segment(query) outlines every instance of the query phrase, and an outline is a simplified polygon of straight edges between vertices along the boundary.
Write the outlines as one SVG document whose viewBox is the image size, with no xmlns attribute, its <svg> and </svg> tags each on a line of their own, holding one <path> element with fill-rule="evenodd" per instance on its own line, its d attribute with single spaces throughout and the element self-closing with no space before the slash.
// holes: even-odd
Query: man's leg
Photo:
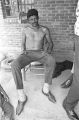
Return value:
<svg viewBox="0 0 79 120">
<path fill-rule="evenodd" d="M 27 100 L 27 98 L 25 94 L 23 88 L 24 90 L 23 85 L 21 70 L 23 68 L 31 62 L 31 60 L 27 55 L 23 54 L 21 55 L 17 58 L 17 59 L 12 62 L 11 66 L 12 72 L 15 82 L 18 94 L 19 100 L 18 99 L 18 104 L 16 109 L 16 113 L 19 115 L 22 111 Z"/>
<path fill-rule="evenodd" d="M 17 59 L 13 61 L 11 65 L 13 77 L 14 77 L 15 82 L 18 94 L 19 100 L 18 99 L 18 104 L 16 110 L 16 112 L 18 115 L 21 114 L 21 113 L 23 110 L 25 104 L 27 100 L 27 98 L 24 92 L 23 88 L 23 84 L 21 70 L 23 68 L 27 65 L 34 61 L 38 61 L 39 59 L 43 58 L 44 55 L 42 51 L 28 51 L 27 54 L 21 54 Z"/>
<path fill-rule="evenodd" d="M 45 81 L 42 91 L 44 94 L 48 96 L 48 98 L 50 101 L 55 103 L 56 101 L 56 100 L 54 96 L 50 91 L 50 87 L 52 84 L 52 75 L 55 68 L 55 59 L 50 55 L 46 53 L 45 56 L 39 61 L 45 65 Z"/>
</svg>

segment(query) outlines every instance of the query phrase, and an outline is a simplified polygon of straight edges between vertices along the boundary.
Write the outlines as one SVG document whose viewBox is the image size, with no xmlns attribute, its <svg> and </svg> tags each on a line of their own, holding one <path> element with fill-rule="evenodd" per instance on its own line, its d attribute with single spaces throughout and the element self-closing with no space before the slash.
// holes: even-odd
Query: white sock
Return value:
<svg viewBox="0 0 79 120">
<path fill-rule="evenodd" d="M 23 89 L 18 89 L 18 94 L 19 100 L 23 102 L 24 100 L 25 102 L 26 96 Z"/>
<path fill-rule="evenodd" d="M 71 71 L 72 75 L 74 72 L 74 63 Z"/>
<path fill-rule="evenodd" d="M 49 84 L 48 83 L 44 83 L 43 90 L 43 92 L 47 94 L 49 91 Z"/>
</svg>

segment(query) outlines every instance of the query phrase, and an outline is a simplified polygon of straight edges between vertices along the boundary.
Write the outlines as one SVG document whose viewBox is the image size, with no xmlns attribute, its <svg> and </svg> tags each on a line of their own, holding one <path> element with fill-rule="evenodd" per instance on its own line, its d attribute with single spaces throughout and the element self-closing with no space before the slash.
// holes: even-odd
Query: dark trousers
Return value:
<svg viewBox="0 0 79 120">
<path fill-rule="evenodd" d="M 64 101 L 64 105 L 65 105 L 67 109 L 73 110 L 77 103 L 78 103 L 79 99 L 79 36 L 76 36 L 75 34 L 75 51 L 74 64 L 74 68 L 73 81 L 71 87 L 67 96 Z"/>
<path fill-rule="evenodd" d="M 45 70 L 45 82 L 49 84 L 52 84 L 52 76 L 55 66 L 55 59 L 49 54 L 42 51 L 27 51 L 27 53 L 25 54 L 21 54 L 17 59 L 12 62 L 11 66 L 14 79 L 16 84 L 16 88 L 19 89 L 23 89 L 23 84 L 21 70 L 23 68 L 29 64 L 34 61 L 38 61 L 43 64 L 44 64 Z"/>
</svg>

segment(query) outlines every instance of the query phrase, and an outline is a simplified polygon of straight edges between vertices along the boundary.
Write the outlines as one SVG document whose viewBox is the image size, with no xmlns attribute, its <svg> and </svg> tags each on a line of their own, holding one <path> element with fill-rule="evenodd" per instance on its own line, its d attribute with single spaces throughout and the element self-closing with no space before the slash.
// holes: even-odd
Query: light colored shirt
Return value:
<svg viewBox="0 0 79 120">
<path fill-rule="evenodd" d="M 79 0 L 78 1 L 76 9 L 76 21 L 74 27 L 74 33 L 79 36 Z"/>
</svg>

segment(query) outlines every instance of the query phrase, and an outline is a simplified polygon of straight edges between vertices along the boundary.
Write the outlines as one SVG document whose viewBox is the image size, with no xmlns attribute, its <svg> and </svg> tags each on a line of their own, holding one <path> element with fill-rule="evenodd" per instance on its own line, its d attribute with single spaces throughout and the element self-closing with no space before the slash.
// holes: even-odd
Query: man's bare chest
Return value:
<svg viewBox="0 0 79 120">
<path fill-rule="evenodd" d="M 37 41 L 41 41 L 43 38 L 45 34 L 43 31 L 39 30 L 37 31 L 31 30 L 26 33 L 26 37 L 28 40 Z"/>
</svg>

